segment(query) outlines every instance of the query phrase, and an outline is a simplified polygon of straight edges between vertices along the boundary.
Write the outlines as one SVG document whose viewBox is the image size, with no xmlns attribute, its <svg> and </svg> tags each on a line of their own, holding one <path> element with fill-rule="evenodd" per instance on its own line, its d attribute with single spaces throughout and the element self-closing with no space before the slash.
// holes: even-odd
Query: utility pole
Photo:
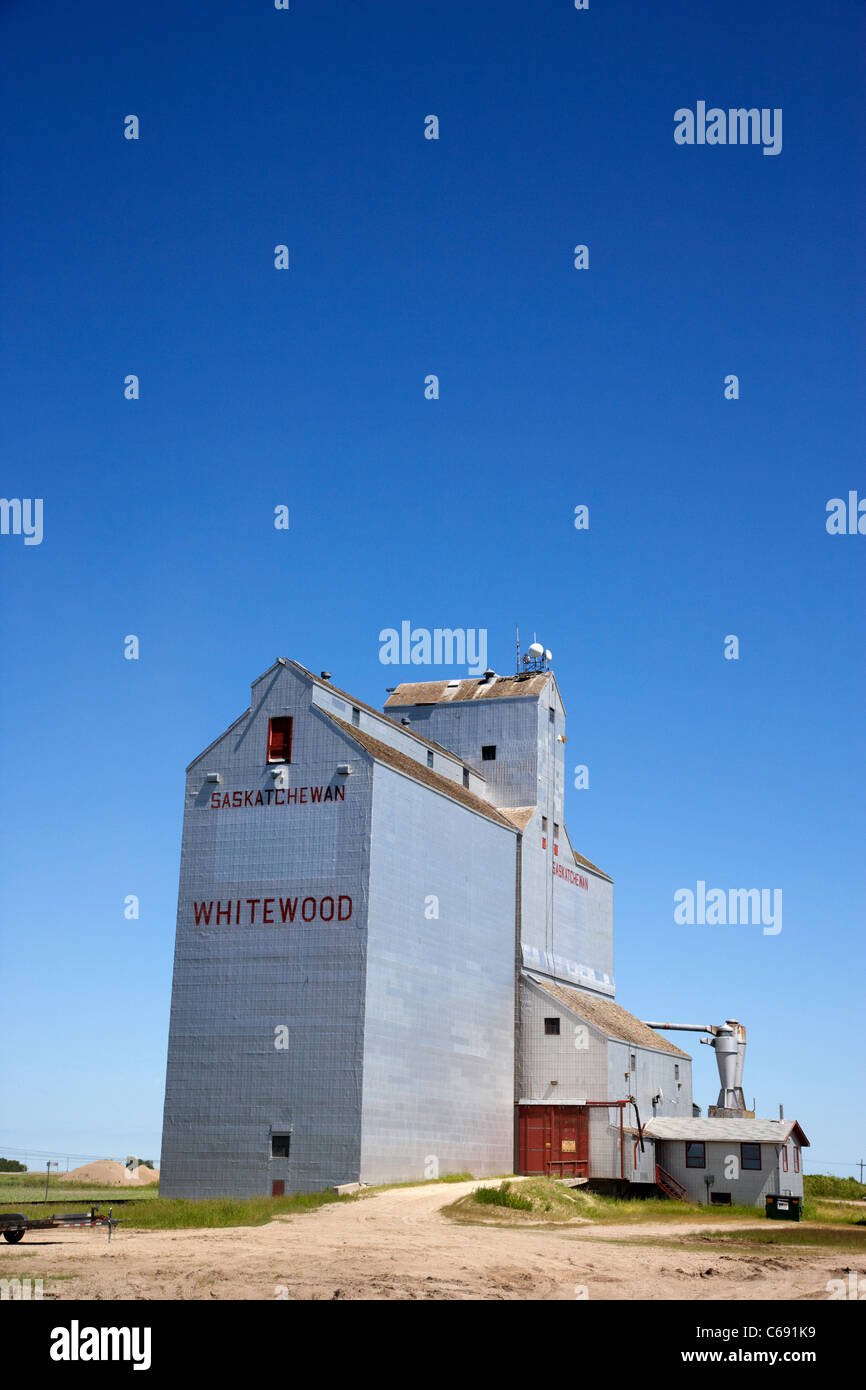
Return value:
<svg viewBox="0 0 866 1390">
<path fill-rule="evenodd" d="M 48 1194 L 48 1190 L 50 1171 L 53 1162 L 49 1160 L 47 1163 L 46 1172 L 46 1180 L 45 1199 L 47 1202 Z M 53 1166 L 57 1167 L 58 1163 L 54 1163 Z"/>
<path fill-rule="evenodd" d="M 860 1181 L 862 1185 L 863 1179 L 863 1169 L 865 1164 L 866 1166 L 866 1161 L 860 1159 L 859 1163 L 860 1173 Z"/>
</svg>

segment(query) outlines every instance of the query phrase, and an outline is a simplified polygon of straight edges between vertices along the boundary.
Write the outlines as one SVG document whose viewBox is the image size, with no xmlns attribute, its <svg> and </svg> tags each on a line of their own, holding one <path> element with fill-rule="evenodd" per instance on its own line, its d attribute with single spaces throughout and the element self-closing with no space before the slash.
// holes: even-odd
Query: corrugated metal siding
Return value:
<svg viewBox="0 0 866 1390">
<path fill-rule="evenodd" d="M 782 1173 L 775 1143 L 761 1145 L 762 1167 L 760 1171 L 739 1169 L 740 1175 L 736 1180 L 725 1176 L 726 1166 L 733 1157 L 739 1165 L 740 1147 L 738 1143 L 706 1143 L 706 1169 L 687 1168 L 685 1164 L 686 1142 L 678 1140 L 666 1141 L 656 1140 L 658 1163 L 685 1188 L 689 1200 L 706 1203 L 708 1199 L 704 1175 L 712 1175 L 715 1179 L 711 1190 L 716 1193 L 731 1192 L 732 1202 L 764 1207 L 766 1195 L 788 1192 L 798 1196 L 803 1196 L 803 1175 L 794 1173 L 791 1160 L 788 1173 Z"/>
<path fill-rule="evenodd" d="M 283 666 L 270 672 L 254 687 L 253 712 L 215 744 L 190 773 L 185 811 L 163 1133 L 161 1191 L 171 1197 L 269 1194 L 273 1180 L 286 1180 L 287 1190 L 308 1191 L 359 1177 L 366 918 L 372 766 L 321 714 L 311 712 L 309 686 Z M 347 783 L 344 803 L 211 810 L 210 794 L 274 787 L 265 759 L 268 717 L 284 712 L 295 716 L 291 786 Z M 193 901 L 306 896 L 350 895 L 354 913 L 349 923 L 195 927 Z M 270 1159 L 270 1131 L 293 1133 L 289 1159 Z M 350 778 L 336 779 L 335 765 L 349 757 L 358 770 Z M 289 1049 L 275 1049 L 275 1027 L 288 1025 Z M 208 770 L 219 771 L 223 780 L 216 786 L 204 780 Z"/>
<path fill-rule="evenodd" d="M 408 711 L 415 732 L 452 750 L 466 764 L 477 769 L 485 777 L 488 797 L 494 806 L 525 806 L 535 804 L 537 794 L 536 729 L 537 715 L 535 698 L 496 701 L 485 699 L 475 703 L 463 701 L 455 705 L 412 706 Z M 496 760 L 482 761 L 482 745 L 496 744 Z M 390 716 L 398 720 L 402 710 L 388 710 Z"/>
<path fill-rule="evenodd" d="M 439 1173 L 470 1171 L 478 1177 L 512 1170 L 513 1152 L 514 989 L 514 870 L 516 834 L 378 764 L 374 781 L 363 1098 L 362 1181 L 371 1182 L 411 1180 Z M 434 896 L 438 901 L 438 918 L 428 916 Z"/>
</svg>

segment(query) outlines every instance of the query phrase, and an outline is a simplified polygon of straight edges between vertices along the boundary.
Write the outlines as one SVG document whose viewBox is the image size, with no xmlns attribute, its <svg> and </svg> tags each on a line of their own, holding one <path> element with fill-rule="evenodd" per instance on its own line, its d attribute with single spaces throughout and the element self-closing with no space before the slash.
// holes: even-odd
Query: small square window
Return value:
<svg viewBox="0 0 866 1390">
<path fill-rule="evenodd" d="M 560 1017 L 546 1017 L 544 1021 L 546 1035 L 560 1035 Z"/>
<path fill-rule="evenodd" d="M 750 1170 L 757 1171 L 761 1170 L 761 1149 L 760 1144 L 754 1143 L 743 1143 L 741 1146 L 741 1168 L 744 1170 Z"/>
<path fill-rule="evenodd" d="M 490 761 L 496 759 L 496 745 L 484 745 L 481 750 L 483 761 Z"/>
<path fill-rule="evenodd" d="M 686 1168 L 695 1168 L 702 1169 L 706 1167 L 705 1150 L 705 1144 L 702 1140 L 685 1143 L 685 1164 Z"/>
<path fill-rule="evenodd" d="M 360 708 L 352 706 L 352 724 L 356 727 L 360 725 Z"/>
<path fill-rule="evenodd" d="M 711 1192 L 711 1204 L 718 1205 L 732 1205 L 732 1198 L 730 1193 L 715 1192 Z"/>
<path fill-rule="evenodd" d="M 279 1134 L 275 1133 L 271 1135 L 271 1157 L 276 1158 L 288 1158 L 290 1154 L 291 1133 L 285 1133 Z"/>
<path fill-rule="evenodd" d="M 426 756 L 426 763 L 428 768 L 432 769 L 434 765 L 434 755 L 432 750 L 428 750 Z"/>
<path fill-rule="evenodd" d="M 271 763 L 276 762 L 291 762 L 293 721 L 291 716 L 279 716 L 270 718 L 268 728 L 267 761 Z"/>
</svg>

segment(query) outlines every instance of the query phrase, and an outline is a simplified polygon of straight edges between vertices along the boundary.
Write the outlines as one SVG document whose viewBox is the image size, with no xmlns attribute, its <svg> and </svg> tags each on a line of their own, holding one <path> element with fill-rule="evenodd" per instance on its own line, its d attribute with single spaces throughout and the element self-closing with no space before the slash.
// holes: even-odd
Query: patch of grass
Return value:
<svg viewBox="0 0 866 1390">
<path fill-rule="evenodd" d="M 575 1191 L 545 1178 L 531 1178 L 520 1181 L 515 1191 L 508 1180 L 502 1182 L 499 1187 L 479 1188 L 443 1209 L 444 1214 L 457 1221 L 472 1224 L 494 1222 L 507 1225 L 561 1224 L 585 1215 Z"/>
<path fill-rule="evenodd" d="M 330 1203 L 356 1200 L 354 1196 L 341 1197 L 329 1190 L 313 1194 L 294 1194 L 277 1197 L 262 1196 L 246 1199 L 221 1198 L 197 1200 L 159 1198 L 158 1194 L 145 1189 L 136 1189 L 136 1199 L 114 1208 L 114 1217 L 120 1221 L 120 1230 L 158 1230 L 262 1225 L 276 1217 L 303 1213 Z M 98 1203 L 101 1215 L 106 1215 L 111 1202 L 121 1195 L 116 1188 L 109 1190 Z M 32 1207 L 24 1213 L 36 1219 L 42 1219 L 51 1212 L 49 1208 Z M 1 1210 L 15 1211 L 20 1208 L 8 1203 Z M 59 1209 L 70 1198 L 61 1197 L 56 1204 Z M 88 1193 L 87 1200 L 96 1200 L 96 1194 Z"/>
<path fill-rule="evenodd" d="M 618 1198 L 580 1188 L 575 1190 L 575 1195 L 582 1208 L 582 1214 L 594 1222 L 609 1224 L 644 1224 L 652 1222 L 696 1222 L 755 1219 L 757 1209 L 749 1205 L 714 1206 L 674 1201 L 664 1198 Z"/>
<path fill-rule="evenodd" d="M 471 1195 L 473 1202 L 480 1204 L 495 1205 L 521 1211 L 531 1211 L 535 1208 L 532 1198 L 513 1191 L 509 1182 L 505 1181 L 498 1187 L 476 1188 Z M 546 1209 L 550 1209 L 549 1203 Z"/>
<path fill-rule="evenodd" d="M 804 1207 L 804 1215 L 805 1219 L 825 1224 L 858 1226 L 866 1228 L 866 1218 L 861 1207 L 855 1205 L 847 1206 L 837 1202 L 829 1203 L 807 1200 Z"/>
<path fill-rule="evenodd" d="M 106 1201 L 134 1196 L 136 1201 L 153 1199 L 158 1196 L 158 1183 L 141 1186 L 133 1184 L 107 1185 L 62 1182 L 62 1178 L 52 1177 L 48 1187 L 48 1201 L 60 1204 L 66 1202 Z M 27 1173 L 22 1175 L 0 1174 L 0 1207 L 16 1210 L 16 1203 L 44 1200 L 45 1196 L 45 1180 L 43 1175 L 40 1183 L 38 1174 Z"/>
<path fill-rule="evenodd" d="M 859 1254 L 866 1253 L 866 1229 L 847 1227 L 841 1229 L 811 1224 L 768 1222 L 766 1226 L 752 1228 L 692 1235 L 683 1238 L 691 1243 L 707 1243 L 753 1247 L 777 1246 L 842 1250 Z"/>
<path fill-rule="evenodd" d="M 327 1204 L 353 1202 L 357 1200 L 356 1195 L 339 1196 L 329 1189 L 315 1194 L 293 1194 L 280 1197 L 259 1196 L 245 1199 L 219 1198 L 196 1200 L 162 1198 L 131 1204 L 121 1209 L 121 1233 L 126 1230 L 157 1230 L 259 1226 L 279 1217 L 313 1211 Z"/>
</svg>

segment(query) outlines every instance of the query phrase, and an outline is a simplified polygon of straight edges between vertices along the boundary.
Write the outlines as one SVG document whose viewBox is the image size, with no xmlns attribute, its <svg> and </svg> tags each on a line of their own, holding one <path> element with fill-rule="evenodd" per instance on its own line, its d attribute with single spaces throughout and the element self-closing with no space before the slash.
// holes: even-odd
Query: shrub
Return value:
<svg viewBox="0 0 866 1390">
<path fill-rule="evenodd" d="M 851 1177 L 842 1178 L 837 1176 L 822 1174 L 810 1174 L 805 1176 L 804 1185 L 807 1197 L 829 1197 L 856 1200 L 866 1198 L 866 1185 Z"/>
<path fill-rule="evenodd" d="M 504 1182 L 498 1187 L 478 1188 L 473 1193 L 474 1202 L 501 1206 L 517 1210 L 530 1211 L 534 1208 L 532 1201 L 511 1190 L 511 1183 Z"/>
</svg>

